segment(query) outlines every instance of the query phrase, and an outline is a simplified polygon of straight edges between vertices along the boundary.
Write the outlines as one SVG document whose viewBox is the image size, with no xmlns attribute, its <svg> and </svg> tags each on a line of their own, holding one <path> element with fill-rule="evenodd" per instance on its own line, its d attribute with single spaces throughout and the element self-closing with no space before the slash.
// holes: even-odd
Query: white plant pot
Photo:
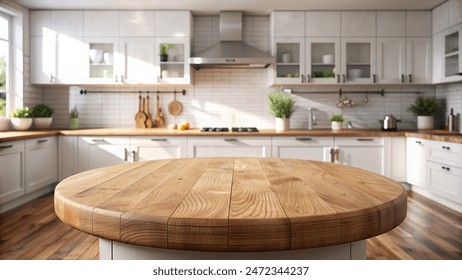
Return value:
<svg viewBox="0 0 462 280">
<path fill-rule="evenodd" d="M 34 122 L 34 127 L 37 129 L 48 129 L 50 126 L 52 122 L 52 118 L 51 117 L 47 118 L 34 118 L 33 124 Z"/>
<path fill-rule="evenodd" d="M 336 131 L 337 130 L 341 130 L 342 126 L 342 122 L 338 122 L 332 121 L 331 124 L 331 129 Z"/>
<path fill-rule="evenodd" d="M 14 129 L 17 130 L 26 130 L 30 128 L 33 122 L 33 119 L 31 118 L 12 118 L 11 121 L 12 124 Z"/>
<path fill-rule="evenodd" d="M 290 119 L 288 118 L 275 118 L 275 131 L 278 132 L 286 131 L 290 129 Z"/>
<path fill-rule="evenodd" d="M 420 130 L 433 129 L 434 127 L 434 117 L 432 116 L 417 116 L 417 129 Z"/>
</svg>

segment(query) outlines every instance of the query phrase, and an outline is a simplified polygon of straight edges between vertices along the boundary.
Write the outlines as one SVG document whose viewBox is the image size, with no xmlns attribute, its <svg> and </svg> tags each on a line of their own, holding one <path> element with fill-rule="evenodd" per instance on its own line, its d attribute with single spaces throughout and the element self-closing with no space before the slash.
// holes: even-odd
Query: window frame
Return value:
<svg viewBox="0 0 462 280">
<path fill-rule="evenodd" d="M 11 63 L 12 63 L 14 57 L 13 54 L 13 46 L 12 42 L 13 36 L 13 18 L 10 14 L 6 13 L 2 10 L 0 10 L 0 15 L 1 17 L 6 19 L 8 23 L 8 37 L 7 41 L 8 45 L 7 64 L 6 75 L 6 79 L 5 83 L 6 85 L 5 89 L 6 101 L 5 116 L 3 117 L 7 117 L 9 116 L 11 101 L 11 88 L 13 79 L 12 78 L 12 67 Z"/>
</svg>

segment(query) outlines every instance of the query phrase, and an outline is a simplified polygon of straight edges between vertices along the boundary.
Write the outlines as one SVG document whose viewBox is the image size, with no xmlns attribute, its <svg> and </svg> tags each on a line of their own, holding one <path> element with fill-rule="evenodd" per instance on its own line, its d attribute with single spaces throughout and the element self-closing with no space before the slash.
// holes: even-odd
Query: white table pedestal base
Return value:
<svg viewBox="0 0 462 280">
<path fill-rule="evenodd" d="M 112 241 L 100 238 L 99 241 L 99 255 L 101 260 L 208 260 L 212 259 L 217 260 L 227 260 L 255 259 L 262 260 L 266 259 L 295 260 L 366 260 L 366 240 L 324 247 L 305 249 L 281 251 L 259 252 L 212 252 L 163 249 L 139 246 Z"/>
</svg>

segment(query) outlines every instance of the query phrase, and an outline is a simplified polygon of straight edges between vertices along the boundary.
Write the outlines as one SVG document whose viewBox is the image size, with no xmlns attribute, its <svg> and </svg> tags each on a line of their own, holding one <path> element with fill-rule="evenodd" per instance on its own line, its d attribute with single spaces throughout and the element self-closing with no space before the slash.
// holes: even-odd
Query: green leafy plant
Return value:
<svg viewBox="0 0 462 280">
<path fill-rule="evenodd" d="M 54 111 L 52 108 L 45 104 L 36 104 L 32 109 L 32 113 L 33 117 L 38 118 L 47 118 L 52 117 Z"/>
<path fill-rule="evenodd" d="M 344 122 L 344 118 L 342 114 L 339 114 L 335 113 L 330 116 L 330 121 L 333 122 L 342 122 L 340 123 Z"/>
<path fill-rule="evenodd" d="M 415 99 L 415 103 L 411 105 L 408 109 L 416 115 L 419 116 L 431 116 L 435 114 L 438 109 L 438 103 L 436 98 L 434 97 L 426 97 L 420 96 Z"/>
<path fill-rule="evenodd" d="M 13 111 L 11 113 L 11 117 L 14 118 L 32 118 L 32 111 L 29 107 L 25 107 L 23 108 L 17 108 Z"/>
<path fill-rule="evenodd" d="M 285 93 L 276 91 L 268 94 L 269 105 L 269 109 L 275 118 L 290 118 L 294 110 L 295 101 L 290 94 Z"/>
<path fill-rule="evenodd" d="M 79 111 L 76 106 L 70 111 L 70 118 L 78 118 L 79 116 Z"/>
<path fill-rule="evenodd" d="M 160 55 L 168 55 L 168 51 L 175 48 L 175 45 L 173 44 L 169 44 L 163 43 L 161 44 L 160 45 Z"/>
</svg>

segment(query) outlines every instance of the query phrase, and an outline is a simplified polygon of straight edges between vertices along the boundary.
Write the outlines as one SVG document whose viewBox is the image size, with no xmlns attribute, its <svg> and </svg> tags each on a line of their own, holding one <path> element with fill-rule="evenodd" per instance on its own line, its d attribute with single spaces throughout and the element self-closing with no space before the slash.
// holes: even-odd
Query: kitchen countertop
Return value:
<svg viewBox="0 0 462 280">
<path fill-rule="evenodd" d="M 169 249 L 226 252 L 249 252 L 305 249 L 353 242 L 379 235 L 396 227 L 405 219 L 407 206 L 405 189 L 393 180 L 371 172 L 351 167 L 323 162 L 288 159 L 260 158 L 189 158 L 183 159 L 160 160 L 125 164 L 91 170 L 67 178 L 58 184 L 55 191 L 55 212 L 62 221 L 81 231 L 109 240 L 148 247 Z"/>
<path fill-rule="evenodd" d="M 417 131 L 413 130 L 385 131 L 370 129 L 346 129 L 335 132 L 329 129 L 321 129 L 309 130 L 297 129 L 281 132 L 277 132 L 273 129 L 260 129 L 260 132 L 201 132 L 197 128 L 179 131 L 174 129 L 162 128 L 141 129 L 139 128 L 101 128 L 99 129 L 59 130 L 13 131 L 0 132 L 0 142 L 19 140 L 56 135 L 77 136 L 164 136 L 168 137 L 175 136 L 222 136 L 269 136 L 273 137 L 282 136 L 298 136 L 331 137 L 335 136 L 346 137 L 414 137 L 426 139 L 458 143 L 462 143 L 462 134 L 440 130 Z"/>
</svg>

